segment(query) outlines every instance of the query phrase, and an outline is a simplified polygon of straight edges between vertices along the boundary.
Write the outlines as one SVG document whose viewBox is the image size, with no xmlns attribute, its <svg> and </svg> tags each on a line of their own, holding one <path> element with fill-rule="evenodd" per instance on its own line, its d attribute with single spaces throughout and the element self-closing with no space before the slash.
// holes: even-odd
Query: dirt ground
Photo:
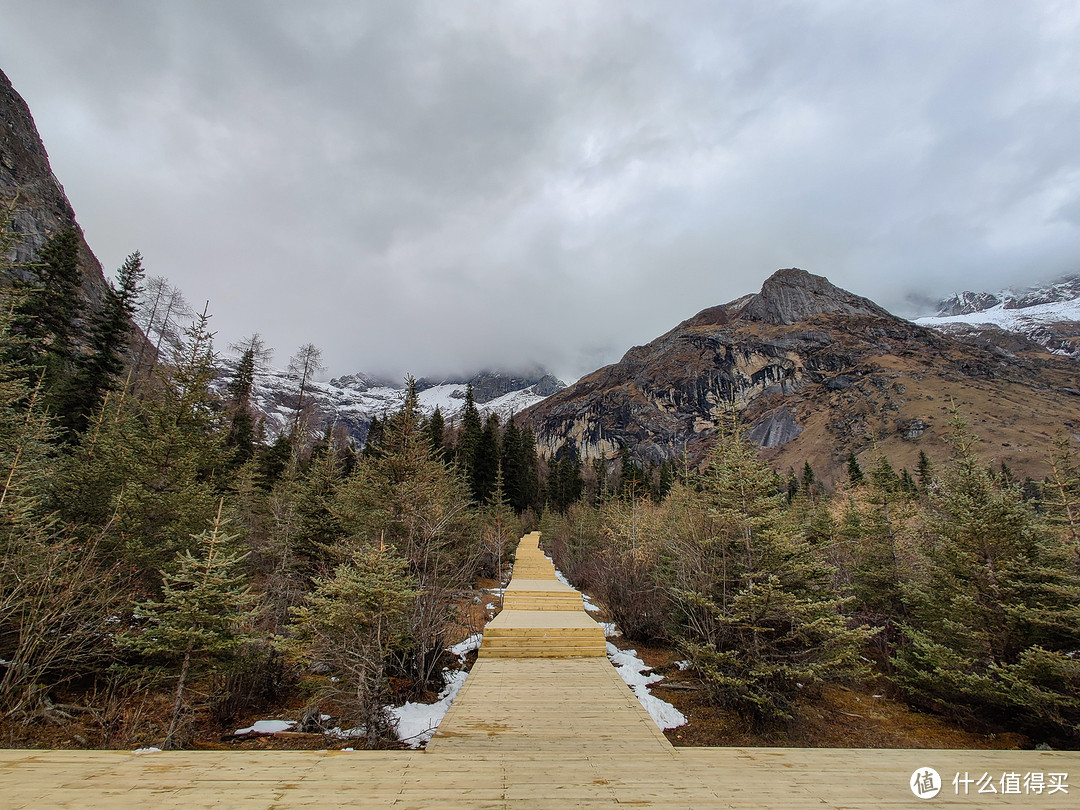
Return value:
<svg viewBox="0 0 1080 810">
<path fill-rule="evenodd" d="M 1008 732 L 977 732 L 965 730 L 938 716 L 920 712 L 891 696 L 886 681 L 849 686 L 829 685 L 824 688 L 819 699 L 808 701 L 797 710 L 795 720 L 786 727 L 763 733 L 754 731 L 746 721 L 735 713 L 710 705 L 690 672 L 682 672 L 675 663 L 677 657 L 671 650 L 634 643 L 618 637 L 608 639 L 622 649 L 635 648 L 643 661 L 666 679 L 650 687 L 653 694 L 673 705 L 688 718 L 688 725 L 664 732 L 675 746 L 907 748 L 972 749 L 1019 749 L 1032 747 L 1032 742 L 1025 735 Z"/>
</svg>

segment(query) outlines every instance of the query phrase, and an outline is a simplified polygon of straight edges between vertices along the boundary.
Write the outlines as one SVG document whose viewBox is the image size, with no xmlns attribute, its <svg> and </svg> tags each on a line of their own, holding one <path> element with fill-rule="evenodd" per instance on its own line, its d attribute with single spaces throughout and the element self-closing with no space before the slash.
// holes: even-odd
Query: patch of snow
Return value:
<svg viewBox="0 0 1080 810">
<path fill-rule="evenodd" d="M 555 575 L 559 582 L 569 587 L 573 587 L 569 581 L 562 573 L 557 567 L 555 570 Z"/>
<path fill-rule="evenodd" d="M 447 651 L 457 656 L 463 665 L 465 656 L 469 653 L 480 648 L 483 636 L 478 633 L 470 636 L 466 639 L 448 648 Z"/>
<path fill-rule="evenodd" d="M 588 601 L 584 601 L 584 609 L 589 612 L 601 612 L 602 608 Z"/>
<path fill-rule="evenodd" d="M 427 743 L 430 739 L 466 680 L 467 674 L 464 670 L 452 671 L 443 671 L 447 683 L 435 703 L 430 704 L 407 702 L 401 707 L 389 707 L 389 712 L 397 720 L 396 729 L 398 739 L 415 749 Z"/>
<path fill-rule="evenodd" d="M 665 730 L 685 725 L 687 721 L 686 717 L 672 705 L 656 697 L 649 692 L 648 685 L 665 679 L 658 675 L 638 657 L 635 650 L 619 650 L 613 643 L 607 642 L 607 655 L 621 676 L 660 729 Z"/>
<path fill-rule="evenodd" d="M 489 611 L 493 611 L 497 609 L 495 605 L 492 603 L 488 603 L 485 605 L 485 609 Z"/>
<path fill-rule="evenodd" d="M 273 734 L 289 730 L 297 722 L 292 720 L 261 720 L 255 722 L 252 726 L 235 730 L 234 735 L 240 735 L 252 733 L 261 734 Z"/>
<path fill-rule="evenodd" d="M 136 755 L 143 755 L 148 754 L 161 753 L 162 749 L 155 747 L 144 747 L 142 748 L 135 749 L 132 753 Z"/>
<path fill-rule="evenodd" d="M 692 667 L 692 663 L 688 660 L 681 660 L 674 663 L 680 671 L 686 671 Z"/>
<path fill-rule="evenodd" d="M 603 629 L 605 637 L 614 637 L 621 636 L 621 632 L 617 627 L 615 622 L 601 622 L 601 626 Z"/>
</svg>

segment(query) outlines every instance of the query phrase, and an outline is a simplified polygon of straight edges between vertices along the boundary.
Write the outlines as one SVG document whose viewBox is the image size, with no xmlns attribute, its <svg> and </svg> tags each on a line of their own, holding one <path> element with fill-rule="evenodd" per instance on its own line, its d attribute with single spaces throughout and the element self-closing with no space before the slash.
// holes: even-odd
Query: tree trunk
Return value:
<svg viewBox="0 0 1080 810">
<path fill-rule="evenodd" d="M 178 728 L 180 715 L 183 709 L 183 700 L 186 681 L 190 669 L 191 657 L 191 651 L 189 648 L 185 653 L 178 682 L 169 724 L 163 745 L 163 750 L 172 750 L 176 748 L 175 736 Z"/>
</svg>

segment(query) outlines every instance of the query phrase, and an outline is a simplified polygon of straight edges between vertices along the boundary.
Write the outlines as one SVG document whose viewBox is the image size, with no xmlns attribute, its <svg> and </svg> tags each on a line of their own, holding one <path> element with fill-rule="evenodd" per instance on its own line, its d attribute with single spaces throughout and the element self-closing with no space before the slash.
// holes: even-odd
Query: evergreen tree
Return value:
<svg viewBox="0 0 1080 810">
<path fill-rule="evenodd" d="M 493 413 L 488 416 L 476 447 L 471 467 L 471 485 L 474 498 L 480 503 L 486 503 L 493 493 L 500 463 L 499 422 L 497 415 Z"/>
<path fill-rule="evenodd" d="M 481 418 L 475 402 L 472 384 L 468 383 L 466 390 L 465 405 L 462 414 L 462 423 L 457 450 L 457 460 L 467 480 L 472 484 L 473 478 L 473 465 L 483 429 Z"/>
<path fill-rule="evenodd" d="M 850 485 L 855 486 L 859 486 L 865 481 L 865 477 L 863 471 L 856 458 L 854 453 L 850 453 L 847 462 L 847 472 Z"/>
<path fill-rule="evenodd" d="M 189 328 L 171 363 L 159 369 L 160 384 L 147 389 L 140 399 L 123 390 L 110 403 L 93 430 L 67 465 L 62 485 L 55 489 L 56 507 L 70 522 L 84 527 L 111 526 L 103 541 L 103 549 L 133 565 L 155 585 L 156 571 L 166 568 L 177 552 L 184 550 L 212 514 L 220 495 L 224 432 L 219 412 L 209 386 L 216 372 L 209 316 L 205 310 Z"/>
<path fill-rule="evenodd" d="M 931 463 L 925 452 L 920 449 L 918 462 L 916 470 L 916 476 L 918 480 L 919 489 L 924 492 L 927 492 L 933 479 L 933 471 Z"/>
<path fill-rule="evenodd" d="M 162 597 L 138 604 L 138 614 L 143 623 L 139 629 L 120 637 L 123 645 L 163 665 L 170 676 L 176 677 L 176 685 L 169 723 L 162 746 L 169 750 L 182 745 L 182 721 L 188 705 L 190 681 L 203 675 L 222 672 L 233 660 L 248 637 L 245 630 L 254 600 L 238 567 L 243 555 L 229 549 L 235 536 L 225 535 L 220 505 L 211 529 L 193 537 L 193 548 L 179 553 L 172 570 L 162 571 Z"/>
<path fill-rule="evenodd" d="M 676 479 L 675 461 L 666 459 L 660 464 L 657 491 L 657 500 L 664 500 L 671 489 Z"/>
<path fill-rule="evenodd" d="M 438 459 L 445 458 L 445 421 L 440 409 L 437 405 L 428 424 L 428 429 L 430 434 L 432 449 Z"/>
<path fill-rule="evenodd" d="M 58 720 L 49 700 L 49 688 L 96 673 L 108 663 L 109 645 L 102 643 L 108 622 L 124 592 L 116 571 L 102 564 L 94 543 L 75 543 L 70 530 L 49 507 L 48 498 L 60 462 L 55 451 L 58 430 L 42 404 L 40 375 L 31 386 L 17 357 L 24 356 L 29 338 L 16 330 L 16 306 L 12 298 L 26 295 L 25 291 L 0 290 L 0 661 L 0 716 L 28 724 L 37 719 Z M 0 276 L 11 270 L 8 259 L 13 243 L 8 214 L 0 214 Z"/>
<path fill-rule="evenodd" d="M 943 472 L 931 497 L 931 541 L 925 547 L 925 574 L 908 582 L 905 592 L 912 619 L 904 629 L 906 642 L 896 655 L 897 682 L 917 703 L 985 718 L 988 712 L 1031 730 L 1048 730 L 1080 737 L 1080 663 L 1073 654 L 1080 646 L 1080 578 L 1063 553 L 1062 547 L 1042 530 L 1037 518 L 1016 487 L 994 479 L 974 453 L 975 440 L 961 418 L 955 416 L 952 431 L 953 458 Z"/>
<path fill-rule="evenodd" d="M 460 476 L 433 455 L 429 435 L 419 415 L 415 385 L 410 381 L 402 410 L 384 422 L 384 436 L 377 454 L 361 458 L 352 476 L 338 488 L 333 507 L 347 533 L 346 542 L 358 550 L 387 546 L 405 561 L 419 588 L 409 613 L 409 647 L 400 665 L 423 686 L 433 686 L 440 678 L 439 660 L 450 636 L 457 592 L 463 582 L 471 581 L 475 575 L 479 553 L 474 514 L 470 511 L 468 493 Z"/>
<path fill-rule="evenodd" d="M 1045 500 L 1051 522 L 1060 528 L 1066 546 L 1071 548 L 1077 571 L 1080 572 L 1080 469 L 1069 438 L 1065 437 L 1056 442 L 1055 448 L 1050 457 L 1051 475 L 1046 478 Z"/>
<path fill-rule="evenodd" d="M 646 491 L 647 483 L 645 472 L 637 461 L 631 456 L 628 447 L 623 447 L 620 466 L 619 489 L 620 495 L 634 499 L 641 496 Z"/>
<path fill-rule="evenodd" d="M 329 681 L 328 692 L 343 709 L 343 724 L 363 729 L 366 746 L 373 749 L 381 739 L 392 737 L 393 721 L 386 708 L 390 698 L 389 679 L 395 653 L 399 654 L 410 645 L 410 610 L 418 595 L 417 583 L 409 573 L 405 562 L 387 546 L 355 551 L 349 561 L 338 566 L 333 576 L 318 581 L 306 604 L 294 611 L 295 646 L 312 660 L 328 663 L 336 679 Z"/>
<path fill-rule="evenodd" d="M 565 446 L 558 461 L 553 460 L 549 468 L 547 487 L 547 497 L 551 506 L 559 512 L 565 512 L 569 505 L 580 499 L 584 489 L 584 483 L 581 476 L 581 463 L 576 452 Z"/>
<path fill-rule="evenodd" d="M 839 608 L 842 603 L 830 586 L 832 571 L 817 561 L 805 537 L 786 515 L 784 491 L 777 486 L 775 473 L 758 457 L 757 450 L 736 426 L 722 430 L 701 480 L 712 529 L 697 541 L 678 545 L 666 555 L 667 583 L 673 604 L 671 630 L 703 679 L 710 699 L 739 711 L 759 725 L 790 719 L 795 701 L 824 682 L 849 678 L 863 671 L 858 657 L 867 632 L 847 629 Z"/>
<path fill-rule="evenodd" d="M 78 351 L 77 340 L 79 336 L 76 324 L 83 308 L 78 292 L 81 276 L 78 266 L 78 234 L 69 226 L 50 237 L 40 250 L 36 262 L 28 266 L 30 280 L 22 285 L 17 299 L 11 331 L 22 339 L 8 348 L 10 360 L 23 367 L 28 378 L 36 378 L 41 375 L 44 401 L 53 413 L 63 413 L 64 395 L 71 395 L 70 378 Z"/>
<path fill-rule="evenodd" d="M 384 423 L 377 415 L 372 417 L 366 434 L 364 447 L 362 452 L 364 456 L 373 456 L 378 453 L 383 439 L 383 427 Z"/>
<path fill-rule="evenodd" d="M 241 354 L 235 373 L 227 388 L 227 407 L 230 423 L 225 445 L 233 450 L 234 463 L 243 464 L 255 456 L 255 437 L 256 427 L 251 405 L 251 398 L 256 370 L 259 364 L 268 353 L 259 334 L 254 334 L 240 345 Z"/>
<path fill-rule="evenodd" d="M 505 496 L 509 505 L 516 511 L 521 512 L 525 507 L 521 493 L 522 488 L 523 464 L 521 441 L 521 434 L 512 416 L 508 421 L 501 440 L 500 471 L 503 481 Z"/>
<path fill-rule="evenodd" d="M 142 289 L 140 285 L 144 275 L 141 254 L 137 251 L 128 257 L 117 272 L 117 285 L 106 287 L 102 310 L 92 320 L 90 336 L 90 353 L 79 357 L 72 377 L 65 392 L 61 420 L 71 439 L 87 428 L 91 414 L 100 407 L 106 392 L 117 387 L 134 324 L 133 318 Z"/>
<path fill-rule="evenodd" d="M 539 461 L 535 436 L 531 427 L 527 425 L 521 429 L 520 444 L 518 483 L 515 492 L 510 493 L 511 503 L 516 510 L 520 512 L 530 508 L 537 511 L 542 507 L 543 501 L 540 483 Z"/>
</svg>

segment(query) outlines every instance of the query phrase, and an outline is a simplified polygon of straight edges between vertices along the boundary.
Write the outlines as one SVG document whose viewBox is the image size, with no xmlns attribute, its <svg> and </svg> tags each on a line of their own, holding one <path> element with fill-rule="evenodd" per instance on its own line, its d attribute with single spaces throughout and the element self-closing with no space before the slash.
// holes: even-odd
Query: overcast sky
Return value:
<svg viewBox="0 0 1080 810">
<path fill-rule="evenodd" d="M 137 248 L 150 274 L 166 276 L 195 303 L 209 298 L 221 347 L 257 330 L 283 366 L 302 342 L 322 347 L 330 372 L 428 373 L 541 362 L 570 379 L 612 361 L 702 309 L 754 291 L 776 268 L 798 266 L 911 316 L 911 298 L 1034 281 L 1080 270 L 1080 5 L 1067 1 L 640 2 L 609 0 L 315 2 L 0 0 L 0 65 L 30 105 L 52 162 L 95 252 L 110 273 Z"/>
</svg>

